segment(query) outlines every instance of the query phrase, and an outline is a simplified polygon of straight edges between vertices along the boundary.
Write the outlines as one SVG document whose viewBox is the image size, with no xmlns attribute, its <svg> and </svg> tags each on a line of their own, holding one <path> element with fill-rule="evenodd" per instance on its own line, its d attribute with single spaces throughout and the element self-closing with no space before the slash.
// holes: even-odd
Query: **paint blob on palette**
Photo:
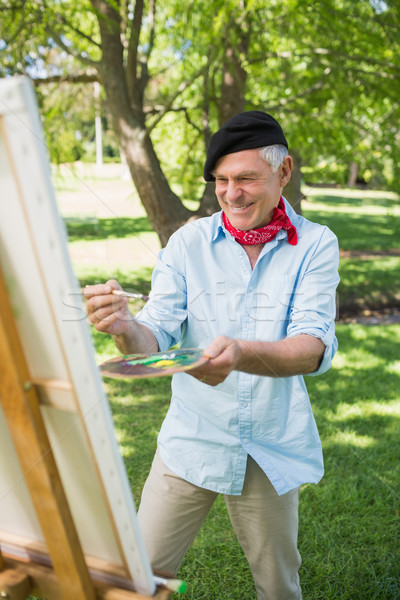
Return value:
<svg viewBox="0 0 400 600">
<path fill-rule="evenodd" d="M 203 354 L 203 350 L 195 349 L 177 349 L 151 354 L 135 354 L 118 357 L 108 360 L 100 365 L 100 369 L 103 376 L 114 378 L 139 378 L 158 377 L 170 375 L 179 372 L 187 371 L 203 364 L 208 360 Z"/>
</svg>

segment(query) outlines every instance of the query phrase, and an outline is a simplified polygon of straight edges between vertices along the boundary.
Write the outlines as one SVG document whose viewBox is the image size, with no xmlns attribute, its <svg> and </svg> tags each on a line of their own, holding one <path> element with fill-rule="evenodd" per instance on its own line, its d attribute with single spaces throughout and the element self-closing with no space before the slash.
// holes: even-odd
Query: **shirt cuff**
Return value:
<svg viewBox="0 0 400 600">
<path fill-rule="evenodd" d="M 338 342 L 335 333 L 335 326 L 333 322 L 330 326 L 326 326 L 326 329 L 322 324 L 321 326 L 295 327 L 290 333 L 288 337 L 292 337 L 296 335 L 305 334 L 315 337 L 321 340 L 325 346 L 325 350 L 319 367 L 314 372 L 306 374 L 309 376 L 316 376 L 328 371 L 331 366 L 333 358 L 338 348 Z"/>
</svg>

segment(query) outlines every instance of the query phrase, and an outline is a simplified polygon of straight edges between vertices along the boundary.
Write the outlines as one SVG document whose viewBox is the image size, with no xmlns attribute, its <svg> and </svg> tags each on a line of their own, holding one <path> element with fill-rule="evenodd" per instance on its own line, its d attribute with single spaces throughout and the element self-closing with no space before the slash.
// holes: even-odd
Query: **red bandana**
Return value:
<svg viewBox="0 0 400 600">
<path fill-rule="evenodd" d="M 232 226 L 224 212 L 223 215 L 224 224 L 229 233 L 233 236 L 238 243 L 245 245 L 249 245 L 262 244 L 271 241 L 281 229 L 287 230 L 289 244 L 293 245 L 297 245 L 297 234 L 296 229 L 292 224 L 286 212 L 285 206 L 282 196 L 277 207 L 275 207 L 271 221 L 265 226 L 257 229 L 253 229 L 246 231 L 239 230 Z"/>
</svg>

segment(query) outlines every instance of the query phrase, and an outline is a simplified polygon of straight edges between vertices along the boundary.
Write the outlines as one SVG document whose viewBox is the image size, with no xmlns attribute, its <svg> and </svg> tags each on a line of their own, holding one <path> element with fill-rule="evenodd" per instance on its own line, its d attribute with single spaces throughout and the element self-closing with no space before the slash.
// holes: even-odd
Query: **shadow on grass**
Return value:
<svg viewBox="0 0 400 600">
<path fill-rule="evenodd" d="M 366 259 L 348 258 L 342 258 L 340 262 L 340 281 L 338 292 L 339 317 L 344 317 L 349 314 L 355 314 L 366 309 L 380 310 L 385 309 L 398 309 L 400 304 L 400 257 L 394 256 L 380 256 Z"/>
<path fill-rule="evenodd" d="M 306 198 L 310 202 L 322 202 L 330 205 L 334 205 L 339 207 L 348 206 L 358 207 L 369 206 L 379 206 L 390 210 L 390 208 L 398 206 L 399 199 L 391 197 L 377 197 L 371 196 L 359 197 L 334 195 L 329 193 L 325 194 L 314 194 Z"/>
<path fill-rule="evenodd" d="M 333 212 L 320 210 L 312 211 L 304 210 L 304 216 L 315 222 L 318 222 L 329 227 L 337 236 L 339 241 L 339 247 L 343 250 L 383 251 L 400 247 L 400 220 L 389 215 L 363 215 L 352 213 L 340 213 L 338 208 L 338 212 Z"/>
<path fill-rule="evenodd" d="M 398 540 L 400 533 L 398 514 L 398 501 L 400 493 L 400 466 L 395 449 L 400 435 L 400 419 L 397 406 L 400 383 L 400 372 L 395 367 L 400 351 L 400 329 L 396 327 L 361 327 L 356 325 L 338 327 L 338 333 L 341 365 L 318 378 L 306 379 L 323 446 L 325 467 L 325 476 L 318 486 L 305 486 L 301 491 L 300 516 L 300 550 L 303 556 L 302 583 L 305 596 L 316 600 L 340 598 L 351 600 L 395 600 L 400 597 L 400 580 Z"/>
<path fill-rule="evenodd" d="M 356 325 L 343 325 L 338 328 L 340 353 L 339 366 L 321 377 L 306 378 L 324 449 L 326 474 L 319 485 L 304 486 L 301 492 L 299 548 L 303 559 L 301 578 L 304 597 L 316 600 L 366 600 L 397 600 L 400 596 L 398 552 L 399 521 L 397 516 L 398 507 L 399 465 L 395 449 L 398 444 L 400 421 L 393 407 L 400 388 L 400 373 L 394 368 L 400 352 L 400 327 L 368 327 Z M 217 500 L 194 543 L 188 552 L 179 573 L 188 583 L 187 599 L 250 600 L 256 596 L 247 563 L 233 533 L 222 498 Z M 135 499 L 139 503 L 141 491 L 153 458 L 158 432 L 170 401 L 170 377 L 144 380 L 106 380 L 117 434 Z"/>
<path fill-rule="evenodd" d="M 314 405 L 315 411 L 328 411 L 330 415 L 343 402 L 356 404 L 361 400 L 372 398 L 383 401 L 395 399 L 400 389 L 400 373 L 398 369 L 390 369 L 390 364 L 397 360 L 400 355 L 400 341 L 399 326 L 374 326 L 342 325 L 337 327 L 337 335 L 339 343 L 339 350 L 338 355 L 333 362 L 334 368 L 319 377 L 306 377 L 306 383 L 311 395 L 319 399 Z"/>
<path fill-rule="evenodd" d="M 88 241 L 115 238 L 122 238 L 139 235 L 139 234 L 153 232 L 153 229 L 147 217 L 127 218 L 129 217 L 116 217 L 114 218 L 91 219 L 77 218 L 65 219 L 69 241 L 72 242 L 84 240 Z"/>
</svg>

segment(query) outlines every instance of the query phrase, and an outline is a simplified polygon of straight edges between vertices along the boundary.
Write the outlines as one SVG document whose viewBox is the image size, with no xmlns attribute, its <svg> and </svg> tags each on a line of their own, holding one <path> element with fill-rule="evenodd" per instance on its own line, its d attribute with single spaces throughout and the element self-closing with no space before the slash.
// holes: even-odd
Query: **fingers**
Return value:
<svg viewBox="0 0 400 600">
<path fill-rule="evenodd" d="M 105 283 L 90 285 L 86 285 L 82 290 L 85 298 L 88 299 L 97 296 L 107 295 L 111 294 L 113 289 L 122 289 L 118 282 L 115 280 L 109 280 Z"/>
<path fill-rule="evenodd" d="M 132 321 L 132 317 L 129 312 L 123 309 L 119 310 L 112 308 L 110 313 L 110 309 L 99 310 L 92 312 L 89 318 L 91 322 L 99 332 L 112 334 L 113 335 L 118 335 L 126 332 L 128 324 Z"/>
<path fill-rule="evenodd" d="M 86 303 L 88 315 L 90 321 L 98 331 L 115 335 L 123 333 L 127 330 L 128 324 L 132 318 L 128 308 L 128 303 L 126 298 L 122 296 L 116 296 L 111 292 L 115 289 L 122 289 L 116 280 L 110 280 L 103 284 L 98 284 L 84 287 L 83 294 L 86 299 Z"/>
<path fill-rule="evenodd" d="M 225 336 L 219 336 L 214 339 L 212 343 L 204 350 L 204 355 L 208 358 L 213 359 L 217 357 L 227 349 L 231 345 L 233 340 Z"/>
<path fill-rule="evenodd" d="M 237 364 L 239 352 L 236 340 L 223 336 L 219 336 L 204 350 L 204 354 L 209 360 L 200 367 L 189 371 L 190 374 L 203 383 L 214 386 L 223 382 L 232 370 L 234 370 Z"/>
</svg>

